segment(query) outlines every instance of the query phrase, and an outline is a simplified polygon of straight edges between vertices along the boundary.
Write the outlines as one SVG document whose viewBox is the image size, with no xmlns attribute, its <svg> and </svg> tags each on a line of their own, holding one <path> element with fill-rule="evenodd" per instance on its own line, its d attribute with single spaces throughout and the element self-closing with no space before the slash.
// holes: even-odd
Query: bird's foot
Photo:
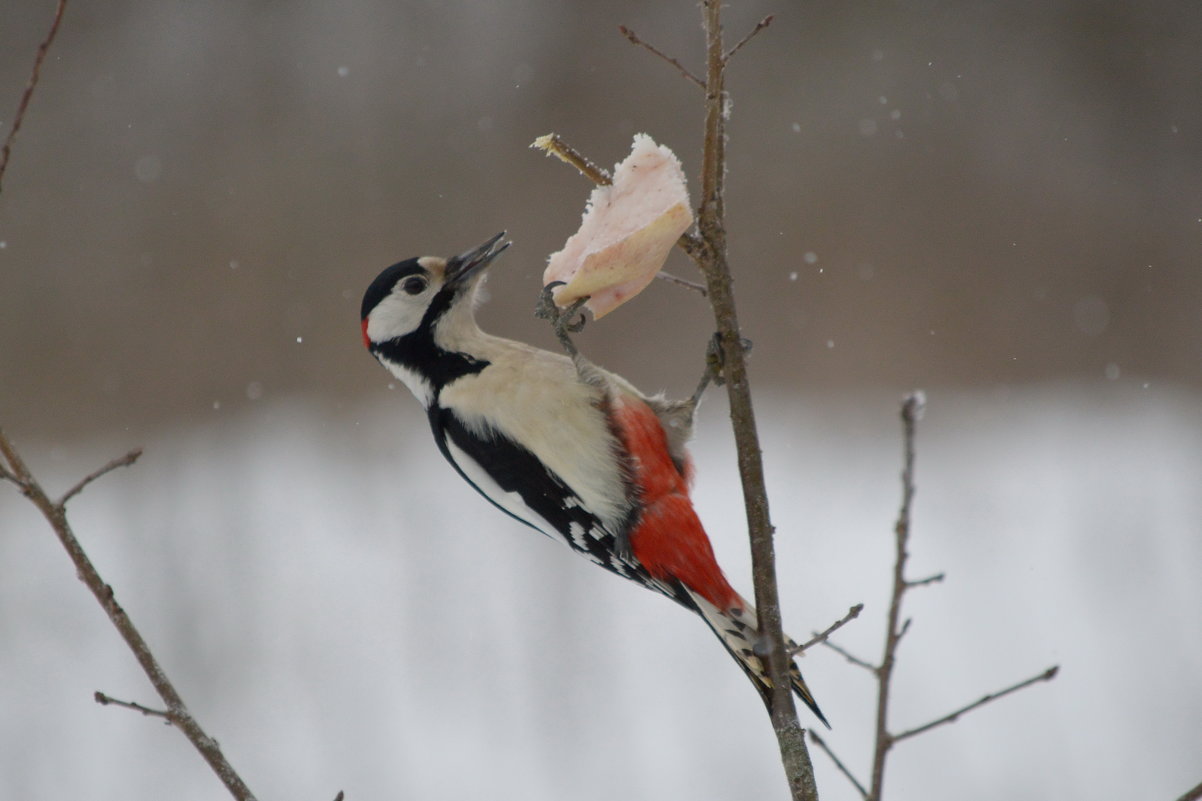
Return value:
<svg viewBox="0 0 1202 801">
<path fill-rule="evenodd" d="M 706 345 L 705 369 L 696 389 L 688 401 L 691 406 L 696 407 L 699 403 L 705 391 L 711 383 L 717 386 L 725 385 L 724 364 L 724 354 L 721 345 L 721 336 L 716 331 Z M 745 351 L 749 352 L 752 347 L 752 342 L 745 338 L 740 338 L 741 343 Z"/>
<path fill-rule="evenodd" d="M 543 289 L 535 309 L 536 317 L 550 321 L 556 337 L 567 354 L 574 358 L 580 354 L 568 334 L 581 332 L 586 321 L 582 308 L 589 300 L 588 296 L 580 298 L 562 310 L 554 301 L 553 289 L 565 283 L 558 281 L 546 285 Z"/>
</svg>

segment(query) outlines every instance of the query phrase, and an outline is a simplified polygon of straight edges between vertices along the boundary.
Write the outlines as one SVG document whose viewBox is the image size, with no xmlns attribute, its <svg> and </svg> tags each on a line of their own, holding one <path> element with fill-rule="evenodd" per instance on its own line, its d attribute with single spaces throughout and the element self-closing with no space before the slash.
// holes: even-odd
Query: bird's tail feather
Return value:
<svg viewBox="0 0 1202 801">
<path fill-rule="evenodd" d="M 754 608 L 744 600 L 742 614 L 720 609 L 705 598 L 685 587 L 688 593 L 702 617 L 717 636 L 727 650 L 752 681 L 765 703 L 771 710 L 772 683 L 769 677 L 766 664 L 757 647 L 760 640 L 758 619 Z M 830 725 L 821 711 L 809 690 L 795 662 L 790 659 L 791 686 L 795 693 L 824 725 L 829 729 Z M 795 646 L 791 639 L 786 638 L 786 648 Z"/>
</svg>

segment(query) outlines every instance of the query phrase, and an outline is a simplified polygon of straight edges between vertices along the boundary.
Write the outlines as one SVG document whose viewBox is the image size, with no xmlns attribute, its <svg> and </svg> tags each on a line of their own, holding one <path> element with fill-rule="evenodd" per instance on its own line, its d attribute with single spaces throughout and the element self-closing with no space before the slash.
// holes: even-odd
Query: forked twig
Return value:
<svg viewBox="0 0 1202 801">
<path fill-rule="evenodd" d="M 51 500 L 4 432 L 0 429 L 0 465 L 14 478 L 20 490 L 43 514 L 74 564 L 77 576 L 85 583 L 122 637 L 166 706 L 165 718 L 183 733 L 219 777 L 233 797 L 239 801 L 254 801 L 254 795 L 224 756 L 216 740 L 209 736 L 191 714 L 147 643 L 117 600 L 113 589 L 101 576 L 77 539 L 67 519 L 65 503 L 92 481 L 121 466 L 132 463 L 140 452 L 136 450 L 111 462 L 79 482 L 57 502 Z M 126 702 L 113 702 L 119 705 L 137 709 Z"/>
<path fill-rule="evenodd" d="M 896 554 L 893 573 L 893 586 L 887 619 L 885 648 L 881 662 L 876 669 L 878 692 L 876 716 L 876 731 L 873 760 L 870 796 L 873 801 L 880 801 L 887 755 L 895 740 L 889 733 L 887 719 L 892 676 L 898 645 L 909 626 L 909 620 L 900 625 L 900 611 L 903 596 L 907 588 L 905 573 L 912 501 L 915 493 L 914 472 L 916 427 L 925 407 L 925 396 L 919 390 L 904 397 L 901 407 L 903 434 L 902 500 L 894 530 Z"/>
<path fill-rule="evenodd" d="M 945 574 L 941 573 L 917 580 L 906 580 L 905 573 L 912 501 L 915 493 L 914 472 L 916 426 L 923 413 L 925 398 L 921 392 L 915 392 L 903 399 L 901 410 L 903 437 L 902 501 L 894 531 L 896 554 L 891 602 L 887 622 L 885 649 L 881 664 L 874 665 L 856 657 L 829 640 L 822 642 L 852 663 L 872 672 L 876 677 L 878 685 L 876 732 L 872 765 L 871 789 L 867 790 L 842 764 L 830 748 L 818 741 L 822 748 L 866 800 L 880 801 L 883 788 L 884 769 L 889 751 L 898 742 L 918 735 L 944 724 L 950 724 L 966 713 L 1039 682 L 1052 680 L 1058 674 L 1058 666 L 1053 666 L 1042 673 L 999 691 L 992 693 L 925 724 L 896 734 L 890 732 L 887 724 L 888 702 L 898 645 L 910 627 L 911 619 L 901 620 L 900 608 L 903 596 L 908 589 L 932 584 L 943 580 Z"/>
<path fill-rule="evenodd" d="M 730 109 L 724 85 L 726 61 L 721 20 L 721 0 L 701 0 L 705 36 L 706 68 L 704 81 L 656 49 L 649 46 L 625 28 L 622 32 L 636 45 L 642 45 L 677 68 L 686 78 L 705 89 L 705 119 L 696 236 L 682 235 L 677 244 L 695 261 L 705 278 L 708 299 L 714 314 L 727 391 L 750 541 L 756 605 L 771 692 L 768 707 L 793 801 L 817 801 L 818 795 L 806 741 L 797 716 L 791 689 L 789 659 L 782 630 L 772 525 L 769 514 L 764 469 L 749 384 L 744 340 L 740 334 L 727 249 L 723 196 L 726 167 L 725 152 L 725 123 Z"/>
<path fill-rule="evenodd" d="M 817 801 L 818 794 L 806 740 L 798 720 L 790 682 L 790 661 L 782 629 L 773 525 L 771 521 L 762 454 L 749 381 L 747 355 L 735 303 L 732 272 L 728 258 L 724 207 L 726 124 L 730 111 L 726 89 L 721 0 L 702 0 L 706 42 L 705 119 L 697 229 L 700 245 L 693 256 L 705 278 L 718 336 L 747 521 L 759 631 L 767 652 L 765 661 L 772 690 L 769 700 L 769 713 L 793 801 Z"/>
<path fill-rule="evenodd" d="M 642 47 L 674 67 L 688 80 L 704 90 L 706 86 L 705 82 L 686 68 L 676 59 L 667 55 L 654 46 L 638 37 L 633 31 L 625 26 L 620 25 L 619 30 L 632 44 Z"/>
</svg>

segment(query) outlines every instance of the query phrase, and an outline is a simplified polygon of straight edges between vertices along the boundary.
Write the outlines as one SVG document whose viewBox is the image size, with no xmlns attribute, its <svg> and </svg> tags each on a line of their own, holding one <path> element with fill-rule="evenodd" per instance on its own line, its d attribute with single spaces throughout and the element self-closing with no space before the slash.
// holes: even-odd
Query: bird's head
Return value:
<svg viewBox="0 0 1202 801">
<path fill-rule="evenodd" d="M 436 327 L 453 310 L 462 309 L 470 318 L 476 289 L 486 268 L 511 243 L 502 241 L 506 232 L 501 232 L 479 246 L 449 259 L 427 256 L 408 259 L 386 268 L 378 275 L 365 292 L 361 308 L 361 327 L 365 346 L 374 353 L 384 344 L 415 334 L 432 337 Z"/>
</svg>

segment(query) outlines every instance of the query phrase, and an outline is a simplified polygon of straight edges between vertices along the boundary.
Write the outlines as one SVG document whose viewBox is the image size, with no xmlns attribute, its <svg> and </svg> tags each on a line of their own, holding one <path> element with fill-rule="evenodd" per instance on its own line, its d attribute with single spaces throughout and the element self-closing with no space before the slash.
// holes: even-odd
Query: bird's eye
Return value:
<svg viewBox="0 0 1202 801">
<path fill-rule="evenodd" d="M 425 290 L 428 283 L 426 278 L 419 276 L 410 276 L 403 281 L 402 288 L 407 294 L 414 295 L 419 294 Z"/>
</svg>

